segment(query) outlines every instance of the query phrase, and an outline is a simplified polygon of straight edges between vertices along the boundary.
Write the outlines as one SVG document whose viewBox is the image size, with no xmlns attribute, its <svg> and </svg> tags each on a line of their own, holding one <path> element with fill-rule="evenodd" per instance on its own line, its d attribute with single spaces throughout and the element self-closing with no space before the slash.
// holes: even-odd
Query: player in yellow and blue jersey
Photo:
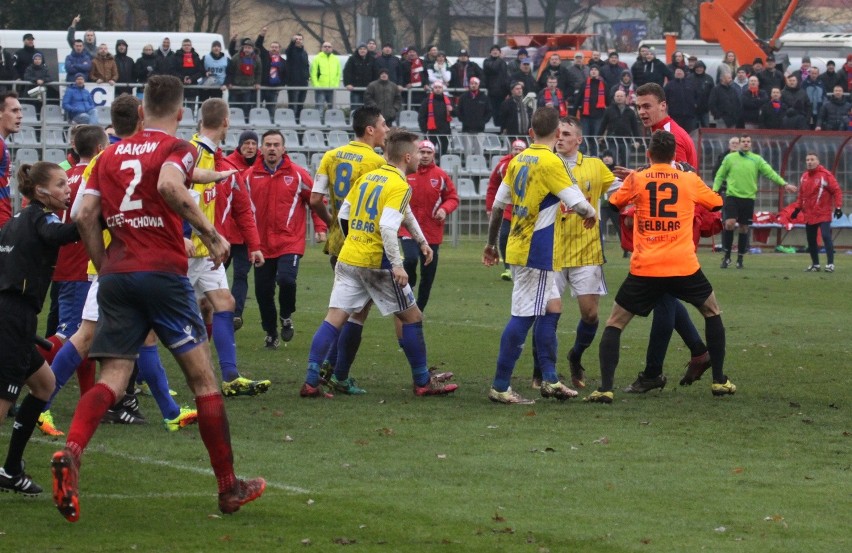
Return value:
<svg viewBox="0 0 852 553">
<path fill-rule="evenodd" d="M 537 347 L 543 375 L 541 396 L 564 400 L 578 393 L 561 383 L 556 374 L 556 330 L 561 309 L 561 302 L 554 286 L 554 230 L 561 202 L 583 217 L 586 228 L 593 228 L 597 220 L 596 211 L 583 196 L 566 166 L 552 151 L 557 139 L 559 112 L 551 107 L 542 107 L 535 112 L 532 123 L 534 143 L 512 159 L 496 196 L 489 226 L 488 241 L 483 253 L 483 263 L 491 267 L 500 261 L 496 243 L 502 217 L 502 206 L 513 204 L 512 220 L 506 255 L 513 277 L 513 287 L 511 317 L 502 335 L 496 373 L 489 395 L 492 401 L 510 404 L 532 404 L 535 400 L 525 399 L 510 388 L 510 379 L 530 328 L 535 324 L 533 340 Z"/>
<path fill-rule="evenodd" d="M 411 192 L 405 176 L 417 170 L 420 158 L 416 143 L 417 134 L 399 130 L 388 135 L 386 153 L 387 164 L 366 174 L 354 184 L 342 204 L 338 215 L 345 240 L 339 254 L 327 316 L 314 335 L 309 355 L 306 379 L 300 391 L 301 397 L 332 397 L 323 391 L 320 382 L 320 366 L 332 344 L 339 339 L 340 330 L 352 314 L 361 312 L 373 301 L 383 315 L 393 314 L 403 322 L 402 346 L 412 370 L 414 394 L 419 396 L 448 394 L 456 390 L 458 385 L 440 382 L 429 373 L 422 327 L 422 314 L 416 304 L 403 264 L 397 234 L 406 214 Z M 339 366 L 331 380 L 334 388 L 347 393 L 363 393 L 351 377 L 339 373 Z M 431 262 L 432 252 L 418 228 L 414 234 L 425 257 Z"/>
</svg>

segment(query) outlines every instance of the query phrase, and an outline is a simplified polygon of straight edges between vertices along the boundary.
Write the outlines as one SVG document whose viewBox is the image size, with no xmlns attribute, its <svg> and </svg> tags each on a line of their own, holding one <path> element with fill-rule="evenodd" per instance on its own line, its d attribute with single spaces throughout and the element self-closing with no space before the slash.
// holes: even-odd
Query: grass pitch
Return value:
<svg viewBox="0 0 852 553">
<path fill-rule="evenodd" d="M 444 245 L 425 325 L 430 363 L 454 372 L 460 388 L 452 397 L 414 398 L 405 356 L 397 348 L 391 321 L 372 314 L 352 373 L 369 394 L 326 401 L 297 398 L 312 334 L 324 315 L 332 278 L 326 258 L 313 246 L 303 260 L 293 342 L 277 351 L 265 351 L 256 305 L 250 292 L 244 328 L 237 333 L 239 363 L 244 376 L 271 378 L 274 387 L 264 397 L 227 400 L 238 475 L 262 475 L 270 482 L 264 497 L 232 516 L 218 515 L 214 482 L 196 426 L 171 435 L 155 422 L 143 427 L 101 426 L 84 457 L 81 478 L 81 521 L 70 525 L 55 511 L 48 490 L 36 500 L 0 495 L 0 551 L 350 551 L 391 552 L 447 551 L 594 552 L 823 552 L 852 550 L 852 429 L 849 391 L 852 258 L 838 251 L 836 274 L 804 273 L 806 255 L 748 255 L 745 270 L 719 270 L 719 255 L 702 251 L 700 258 L 723 306 L 727 338 L 727 372 L 739 389 L 734 397 L 712 398 L 709 375 L 688 389 L 676 386 L 689 353 L 675 335 L 667 357 L 668 388 L 637 397 L 618 392 L 612 406 L 542 401 L 531 407 L 494 405 L 486 399 L 502 329 L 508 317 L 510 285 L 479 263 L 480 243 L 467 242 L 456 248 Z M 650 321 L 636 318 L 624 333 L 616 386 L 627 386 L 642 368 Z M 27 451 L 28 469 L 38 483 L 49 488 L 49 457 L 61 445 L 37 434 Z M 601 320 L 605 320 L 628 265 L 612 246 L 606 271 L 611 294 L 602 299 Z M 569 297 L 560 325 L 560 360 L 572 344 L 578 313 Z M 75 384 L 61 394 L 53 412 L 60 428 L 67 429 L 78 394 Z M 530 397 L 531 359 L 526 350 L 516 370 L 513 388 Z M 163 353 L 179 401 L 192 402 L 172 359 Z M 598 380 L 597 339 L 584 358 L 591 390 Z M 152 422 L 158 418 L 152 398 L 143 398 L 141 408 Z M 10 422 L 5 423 L 0 441 L 6 447 Z"/>
</svg>

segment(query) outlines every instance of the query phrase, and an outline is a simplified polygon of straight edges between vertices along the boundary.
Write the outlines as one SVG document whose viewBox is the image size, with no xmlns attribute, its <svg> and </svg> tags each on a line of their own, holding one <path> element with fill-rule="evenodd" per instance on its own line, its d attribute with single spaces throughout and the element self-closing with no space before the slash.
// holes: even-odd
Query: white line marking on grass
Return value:
<svg viewBox="0 0 852 553">
<path fill-rule="evenodd" d="M 202 475 L 213 475 L 212 469 L 178 463 L 166 460 L 134 455 L 128 453 L 117 451 L 112 451 L 100 447 L 93 450 L 88 450 L 86 454 L 100 453 L 126 460 L 149 465 L 161 466 L 166 468 L 175 469 Z M 295 486 L 274 482 L 267 480 L 267 487 L 297 494 L 309 494 L 311 490 Z M 51 445 L 57 445 L 56 441 L 39 438 L 34 438 L 30 441 Z M 175 494 L 182 496 L 189 496 L 193 494 Z M 166 498 L 169 494 L 162 494 Z M 206 497 L 210 494 L 204 494 Z M 134 496 L 126 496 L 129 498 Z"/>
</svg>

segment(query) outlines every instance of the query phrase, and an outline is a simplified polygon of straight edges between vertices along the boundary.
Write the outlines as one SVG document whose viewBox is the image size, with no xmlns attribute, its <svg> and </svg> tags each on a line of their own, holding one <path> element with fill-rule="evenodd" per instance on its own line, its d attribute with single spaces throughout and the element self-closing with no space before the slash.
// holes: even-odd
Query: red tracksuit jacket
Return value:
<svg viewBox="0 0 852 553">
<path fill-rule="evenodd" d="M 806 224 L 811 225 L 832 221 L 834 208 L 842 208 L 842 193 L 834 176 L 820 164 L 816 169 L 805 171 L 800 180 L 797 200 L 790 206 L 801 210 L 797 221 L 802 221 Z"/>
<path fill-rule="evenodd" d="M 291 162 L 290 158 L 285 154 L 278 167 L 271 172 L 265 165 L 260 155 L 252 167 L 242 173 L 255 208 L 256 221 L 261 244 L 260 249 L 265 258 L 275 258 L 289 254 L 304 255 L 306 242 L 307 220 L 307 212 L 313 183 L 308 171 Z M 316 232 L 327 232 L 327 226 L 319 217 L 312 213 Z"/>
<path fill-rule="evenodd" d="M 454 184 L 446 172 L 433 163 L 427 166 L 419 166 L 417 172 L 407 176 L 408 183 L 412 190 L 410 205 L 413 213 L 418 222 L 425 237 L 430 245 L 438 245 L 442 243 L 444 226 L 445 222 L 433 218 L 438 209 L 442 209 L 449 215 L 459 206 L 459 198 Z M 402 226 L 399 235 L 405 237 L 410 237 L 410 233 Z"/>
</svg>

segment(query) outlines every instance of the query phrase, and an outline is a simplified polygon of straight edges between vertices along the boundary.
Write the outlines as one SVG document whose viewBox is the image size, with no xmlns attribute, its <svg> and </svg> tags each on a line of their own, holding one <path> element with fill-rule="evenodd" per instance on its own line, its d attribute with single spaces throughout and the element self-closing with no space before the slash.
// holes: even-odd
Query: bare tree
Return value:
<svg viewBox="0 0 852 553">
<path fill-rule="evenodd" d="M 176 31 L 180 30 L 180 24 L 181 16 L 184 11 L 184 0 L 129 0 L 129 6 L 138 10 L 146 15 L 148 24 L 148 29 L 159 31 Z"/>
<path fill-rule="evenodd" d="M 285 21 L 291 18 L 298 22 L 303 31 L 319 42 L 328 41 L 328 33 L 334 33 L 339 37 L 343 51 L 349 52 L 353 51 L 352 38 L 355 34 L 355 18 L 351 16 L 348 22 L 347 17 L 351 12 L 353 2 L 342 0 L 318 0 L 315 6 L 320 9 L 317 19 L 310 19 L 301 3 L 287 0 L 280 3 L 287 9 L 288 14 L 271 22 Z M 333 20 L 333 26 L 327 23 L 327 19 Z"/>
<path fill-rule="evenodd" d="M 225 19 L 233 12 L 239 11 L 242 0 L 188 0 L 189 15 L 191 19 L 192 28 L 194 32 L 206 32 L 211 33 L 219 31 Z"/>
</svg>

